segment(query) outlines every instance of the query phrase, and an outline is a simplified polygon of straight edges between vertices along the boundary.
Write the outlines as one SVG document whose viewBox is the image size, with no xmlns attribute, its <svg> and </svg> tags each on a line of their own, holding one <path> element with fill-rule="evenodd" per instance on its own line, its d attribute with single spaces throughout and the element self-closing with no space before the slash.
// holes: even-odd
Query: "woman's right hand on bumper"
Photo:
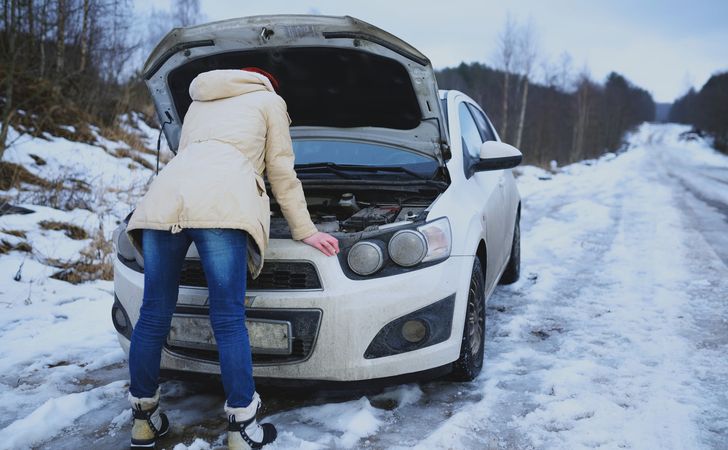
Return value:
<svg viewBox="0 0 728 450">
<path fill-rule="evenodd" d="M 332 256 L 339 253 L 339 248 L 338 241 L 335 237 L 323 232 L 317 232 L 301 241 L 319 250 L 328 256 Z"/>
</svg>

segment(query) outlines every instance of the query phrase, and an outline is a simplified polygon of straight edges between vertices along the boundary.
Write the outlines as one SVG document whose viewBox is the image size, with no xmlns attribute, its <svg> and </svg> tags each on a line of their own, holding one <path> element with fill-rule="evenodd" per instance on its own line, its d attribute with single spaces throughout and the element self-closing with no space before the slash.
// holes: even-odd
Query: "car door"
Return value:
<svg viewBox="0 0 728 450">
<path fill-rule="evenodd" d="M 460 134 L 463 151 L 464 168 L 467 184 L 472 185 L 471 190 L 483 200 L 478 203 L 481 208 L 479 212 L 481 222 L 485 229 L 488 254 L 488 272 L 492 277 L 492 272 L 502 269 L 507 252 L 504 243 L 504 194 L 502 185 L 503 177 L 503 171 L 495 171 L 473 172 L 469 166 L 480 158 L 480 147 L 484 140 L 484 136 L 478 126 L 475 117 L 472 112 L 473 107 L 466 101 L 458 103 L 457 110 L 460 126 Z"/>
<path fill-rule="evenodd" d="M 515 198 L 511 198 L 511 190 L 508 189 L 508 177 L 512 177 L 510 170 L 501 170 L 493 172 L 497 174 L 498 195 L 501 201 L 499 219 L 503 228 L 501 237 L 505 243 L 502 263 L 505 264 L 510 252 L 509 244 L 512 240 L 513 223 L 515 223 L 515 207 L 511 207 L 514 203 Z M 467 104 L 473 116 L 484 141 L 500 141 L 490 121 L 482 110 L 473 104 Z"/>
</svg>

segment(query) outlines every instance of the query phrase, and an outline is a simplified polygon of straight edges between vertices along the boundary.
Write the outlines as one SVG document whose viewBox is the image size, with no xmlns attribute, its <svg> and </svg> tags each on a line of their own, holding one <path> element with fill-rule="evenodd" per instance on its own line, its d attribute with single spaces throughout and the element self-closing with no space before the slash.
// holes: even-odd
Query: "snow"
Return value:
<svg viewBox="0 0 728 450">
<path fill-rule="evenodd" d="M 373 407 L 366 397 L 353 401 L 300 408 L 292 412 L 270 417 L 272 423 L 290 422 L 292 426 L 282 433 L 280 440 L 276 443 L 276 447 L 281 448 L 299 447 L 303 443 L 307 444 L 312 448 L 353 448 L 363 438 L 373 435 L 379 427 L 381 422 L 379 411 Z M 319 430 L 328 429 L 328 433 L 322 436 Z"/>
<path fill-rule="evenodd" d="M 277 424 L 280 436 L 270 449 L 381 448 L 552 448 L 561 449 L 594 448 L 687 449 L 728 448 L 728 307 L 728 232 L 728 158 L 712 150 L 704 140 L 687 141 L 680 137 L 686 126 L 644 124 L 630 136 L 626 151 L 563 167 L 521 167 L 516 171 L 522 199 L 522 279 L 516 284 L 496 289 L 488 304 L 485 369 L 473 383 L 432 382 L 395 386 L 377 393 L 332 399 L 311 394 L 292 398 L 276 391 L 262 392 L 267 421 Z M 107 238 L 143 190 L 152 173 L 130 159 L 112 155 L 119 142 L 88 145 L 51 137 L 49 141 L 20 137 L 7 153 L 9 159 L 46 178 L 72 173 L 94 186 L 93 212 L 79 208 L 67 211 L 32 203 L 31 188 L 3 193 L 28 199 L 23 205 L 36 211 L 32 214 L 0 216 L 0 239 L 15 244 L 26 240 L 34 248 L 31 254 L 13 251 L 0 258 L 0 448 L 117 448 L 128 445 L 131 415 L 126 398 L 128 374 L 110 317 L 114 283 L 102 280 L 75 285 L 49 278 L 57 269 L 46 264 L 46 258 L 74 259 L 91 239 L 74 241 L 61 232 L 41 229 L 40 220 L 56 220 L 81 226 L 91 235 L 101 227 Z M 163 406 L 174 427 L 160 447 L 178 450 L 215 449 L 223 445 L 226 436 L 221 392 L 179 382 L 163 384 Z M 156 145 L 155 129 L 145 129 L 135 114 L 124 121 Z M 36 166 L 31 153 L 46 159 L 47 165 Z M 25 231 L 26 239 L 3 231 Z M 21 280 L 12 280 L 20 267 Z"/>
<path fill-rule="evenodd" d="M 20 203 L 14 205 L 32 209 L 35 213 L 26 215 L 10 215 L 0 216 L 0 230 L 12 230 L 25 232 L 28 241 L 32 242 L 34 252 L 39 259 L 48 258 L 67 260 L 77 257 L 79 252 L 90 243 L 90 239 L 75 240 L 67 239 L 63 231 L 55 230 L 45 230 L 38 224 L 42 221 L 55 221 L 73 224 L 83 228 L 90 236 L 100 225 L 98 215 L 87 210 L 77 209 L 70 211 L 64 211 L 37 205 Z M 7 240 L 9 236 L 2 236 Z"/>
<path fill-rule="evenodd" d="M 52 437 L 64 428 L 72 425 L 75 419 L 89 411 L 104 406 L 106 398 L 114 394 L 119 395 L 126 387 L 124 381 L 117 381 L 108 385 L 83 392 L 69 394 L 62 397 L 49 399 L 27 416 L 14 422 L 0 432 L 0 448 L 21 448 L 38 444 Z"/>
<path fill-rule="evenodd" d="M 499 327 L 504 333 L 489 344 L 498 348 L 488 355 L 484 399 L 463 409 L 428 438 L 422 448 L 473 442 L 460 431 L 472 423 L 492 421 L 483 411 L 499 411 L 492 406 L 510 402 L 498 396 L 513 396 L 527 405 L 504 424 L 522 431 L 525 443 L 540 448 L 629 447 L 650 448 L 704 448 L 706 431 L 696 424 L 702 416 L 716 414 L 708 420 L 725 422 L 726 402 L 706 406 L 712 396 L 704 397 L 695 374 L 697 349 L 682 335 L 694 304 L 700 299 L 690 295 L 696 270 L 690 267 L 687 251 L 695 236 L 685 230 L 681 212 L 673 203 L 671 186 L 662 185 L 650 158 L 657 149 L 651 147 L 676 136 L 679 128 L 643 127 L 638 134 L 636 147 L 621 156 L 602 159 L 590 167 L 574 167 L 544 183 L 533 177 L 518 182 L 522 192 L 527 192 L 523 215 L 526 223 L 522 244 L 523 267 L 529 272 L 518 284 L 500 291 L 494 303 L 512 306 L 509 295 L 528 296 L 528 301 L 509 321 Z M 688 148 L 691 160 L 724 164 L 727 159 L 703 147 Z M 529 345 L 534 351 L 524 352 L 523 347 L 546 325 L 546 342 Z M 725 383 L 728 366 L 724 358 L 709 363 Z M 725 303 L 713 302 L 718 314 L 726 316 Z M 517 393 L 506 385 L 510 382 L 525 390 Z M 644 133 L 652 138 L 650 146 L 644 144 Z M 522 367 L 526 373 L 513 375 L 516 367 Z M 725 435 L 717 441 L 728 442 Z"/>
<path fill-rule="evenodd" d="M 0 449 L 28 448 L 42 444 L 76 425 L 79 418 L 125 396 L 128 383 L 125 379 L 100 381 L 96 375 L 124 362 L 124 353 L 119 346 L 110 316 L 110 307 L 113 300 L 113 282 L 97 281 L 75 285 L 49 277 L 59 270 L 51 265 L 51 260 L 76 261 L 81 251 L 88 247 L 98 229 L 109 239 L 116 224 L 130 211 L 131 206 L 150 178 L 152 173 L 129 158 L 119 158 L 111 153 L 119 148 L 131 150 L 126 144 L 99 138 L 97 146 L 55 137 L 33 138 L 10 129 L 10 141 L 15 143 L 6 151 L 4 160 L 22 165 L 34 174 L 49 181 L 60 180 L 67 187 L 56 192 L 60 196 L 85 195 L 84 200 L 93 210 L 79 208 L 65 210 L 48 207 L 48 192 L 32 185 L 3 193 L 13 205 L 25 207 L 35 212 L 28 215 L 0 215 L 0 239 L 12 244 L 29 243 L 33 250 L 29 253 L 14 251 L 0 257 L 0 328 L 0 421 Z M 55 221 L 80 226 L 90 238 L 74 240 L 61 231 L 44 229 L 40 224 L 44 221 Z M 67 184 L 73 177 L 91 188 L 87 194 L 80 194 Z M 37 164 L 31 154 L 43 159 L 45 164 Z"/>
</svg>

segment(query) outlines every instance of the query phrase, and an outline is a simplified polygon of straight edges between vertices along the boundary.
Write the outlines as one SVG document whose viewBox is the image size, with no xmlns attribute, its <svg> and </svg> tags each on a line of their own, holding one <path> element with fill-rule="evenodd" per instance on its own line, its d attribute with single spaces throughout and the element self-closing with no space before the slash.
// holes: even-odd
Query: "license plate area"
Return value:
<svg viewBox="0 0 728 450">
<path fill-rule="evenodd" d="M 280 355 L 292 355 L 292 327 L 290 322 L 277 320 L 263 319 L 254 319 L 246 318 L 246 322 L 252 353 L 257 354 Z M 209 316 L 203 316 L 191 314 L 177 314 L 173 317 L 169 334 L 167 338 L 167 344 L 171 346 L 191 348 L 203 350 L 216 350 L 217 348 L 212 328 L 210 324 Z"/>
</svg>

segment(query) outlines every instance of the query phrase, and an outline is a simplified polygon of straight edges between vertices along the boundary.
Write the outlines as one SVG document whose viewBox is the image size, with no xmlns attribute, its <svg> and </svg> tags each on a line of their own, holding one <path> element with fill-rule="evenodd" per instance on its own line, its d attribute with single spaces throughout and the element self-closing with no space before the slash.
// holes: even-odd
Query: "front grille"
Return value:
<svg viewBox="0 0 728 450">
<path fill-rule="evenodd" d="M 297 362 L 301 362 L 309 357 L 314 346 L 320 324 L 322 312 L 318 310 L 276 310 L 246 309 L 246 317 L 253 319 L 264 319 L 286 321 L 291 322 L 292 336 L 292 354 L 285 355 L 252 354 L 253 364 L 275 364 Z M 204 360 L 215 363 L 219 363 L 219 355 L 217 350 L 205 350 L 165 344 L 166 348 L 173 352 L 181 355 Z M 187 314 L 193 313 L 206 316 L 209 314 L 207 308 L 178 306 L 175 312 Z"/>
<path fill-rule="evenodd" d="M 247 290 L 254 290 L 310 289 L 321 289 L 321 283 L 313 263 L 299 261 L 295 262 L 275 261 L 265 262 L 259 277 L 253 280 L 248 272 L 247 281 Z M 180 282 L 180 286 L 195 287 L 207 287 L 207 283 L 202 266 L 201 261 L 197 259 L 187 259 L 183 264 Z"/>
</svg>

